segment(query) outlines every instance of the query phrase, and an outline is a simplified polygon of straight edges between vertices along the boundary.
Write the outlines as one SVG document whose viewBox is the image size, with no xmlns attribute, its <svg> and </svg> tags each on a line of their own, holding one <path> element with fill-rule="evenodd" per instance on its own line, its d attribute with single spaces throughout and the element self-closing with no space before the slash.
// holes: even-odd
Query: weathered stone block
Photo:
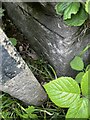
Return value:
<svg viewBox="0 0 90 120">
<path fill-rule="evenodd" d="M 47 96 L 45 92 L 44 91 L 44 90 L 39 83 L 30 70 L 26 64 L 20 56 L 16 50 L 8 39 L 4 33 L 1 29 L 0 27 L 0 91 L 3 91 L 15 97 L 20 100 L 21 100 L 27 104 L 34 105 L 42 105 L 42 104 L 47 98 Z"/>
<path fill-rule="evenodd" d="M 49 6 L 51 4 L 51 9 L 48 9 L 47 7 L 47 3 L 8 3 L 4 3 L 5 6 L 8 14 L 15 24 L 22 32 L 28 39 L 31 45 L 36 52 L 40 55 L 41 55 L 50 62 L 50 63 L 55 69 L 58 75 L 66 75 L 70 76 L 75 74 L 73 70 L 71 70 L 69 63 L 73 58 L 74 56 L 79 54 L 90 42 L 90 29 L 88 29 L 88 33 L 86 34 L 85 35 L 83 27 L 71 27 L 64 24 L 63 19 L 59 16 L 55 14 L 54 8 L 54 4 L 50 3 L 49 2 Z M 87 52 L 87 53 L 84 58 L 85 61 L 88 61 L 90 57 L 90 52 Z"/>
</svg>

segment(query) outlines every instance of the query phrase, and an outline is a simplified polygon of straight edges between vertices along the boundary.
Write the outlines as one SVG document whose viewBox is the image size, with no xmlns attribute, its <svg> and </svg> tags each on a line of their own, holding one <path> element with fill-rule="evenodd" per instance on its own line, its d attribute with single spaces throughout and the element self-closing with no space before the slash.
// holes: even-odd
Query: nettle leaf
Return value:
<svg viewBox="0 0 90 120">
<path fill-rule="evenodd" d="M 71 105 L 76 103 L 79 98 L 80 100 L 80 89 L 78 84 L 75 80 L 70 77 L 61 77 L 57 79 L 49 82 L 50 83 L 45 84 L 44 87 L 49 97 L 52 101 L 54 103 L 58 106 L 61 107 L 68 107 L 73 106 Z"/>
<path fill-rule="evenodd" d="M 13 46 L 16 46 L 17 42 L 18 41 L 14 38 L 10 38 L 8 39 L 12 42 Z"/>
<path fill-rule="evenodd" d="M 71 19 L 69 19 L 65 20 L 65 23 L 70 26 L 81 26 L 85 21 L 86 19 L 87 21 L 88 15 L 86 11 L 85 11 L 83 7 L 80 7 L 79 11 L 76 13 L 78 14 L 72 15 Z"/>
<path fill-rule="evenodd" d="M 82 94 L 85 96 L 89 97 L 90 95 L 90 81 L 89 83 L 90 79 L 90 70 L 86 72 L 83 77 L 81 82 L 81 86 Z"/>
<path fill-rule="evenodd" d="M 85 6 L 85 8 L 86 12 L 90 14 L 90 0 L 87 0 Z"/>
<path fill-rule="evenodd" d="M 66 115 L 66 118 L 88 118 L 89 117 L 89 113 L 87 112 L 89 112 L 88 107 L 88 99 L 86 98 L 80 98 L 80 99 L 77 103 L 70 107 Z"/>
<path fill-rule="evenodd" d="M 75 78 L 75 80 L 79 83 L 81 83 L 82 78 L 84 74 L 84 72 L 79 72 Z"/>
<path fill-rule="evenodd" d="M 65 2 L 61 2 L 57 4 L 56 3 L 55 9 L 57 14 L 62 15 L 64 11 L 70 4 L 71 3 Z"/>
<path fill-rule="evenodd" d="M 78 56 L 76 56 L 70 63 L 71 68 L 75 70 L 80 71 L 84 69 L 84 64 L 82 58 Z"/>
<path fill-rule="evenodd" d="M 80 3 L 78 2 L 79 3 L 75 2 L 73 2 L 65 9 L 63 18 L 64 20 L 69 19 L 71 19 L 71 15 L 74 14 L 75 14 L 79 11 Z"/>
</svg>

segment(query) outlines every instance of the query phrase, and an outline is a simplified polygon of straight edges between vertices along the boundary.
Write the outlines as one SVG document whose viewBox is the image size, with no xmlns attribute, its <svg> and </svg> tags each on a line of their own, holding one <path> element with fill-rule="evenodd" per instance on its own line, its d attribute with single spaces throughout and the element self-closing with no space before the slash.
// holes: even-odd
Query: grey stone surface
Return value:
<svg viewBox="0 0 90 120">
<path fill-rule="evenodd" d="M 47 98 L 47 96 L 44 90 L 39 83 L 30 70 L 26 64 L 20 56 L 16 50 L 8 39 L 6 35 L 4 33 L 0 27 L 0 91 L 3 91 L 13 96 L 14 97 L 15 97 L 20 100 L 21 100 L 27 104 L 34 105 L 42 105 L 45 101 Z"/>
<path fill-rule="evenodd" d="M 2 22 L 2 17 L 0 15 L 0 27 Z M 0 0 L 0 8 L 2 8 L 2 2 Z"/>
<path fill-rule="evenodd" d="M 14 77 L 22 71 L 22 69 L 17 67 L 17 63 L 15 59 L 10 56 L 8 52 L 4 47 L 3 45 L 1 46 L 0 44 L 0 48 L 2 49 L 2 56 L 1 57 L 3 62 L 2 63 L 0 66 L 2 66 L 2 70 L 1 73 L 2 71 L 1 75 L 2 73 L 2 78 L 1 82 L 4 83 L 8 80 L 12 79 Z"/>
<path fill-rule="evenodd" d="M 55 69 L 58 75 L 66 75 L 70 76 L 75 74 L 73 70 L 71 70 L 69 63 L 73 58 L 74 56 L 79 54 L 90 42 L 90 29 L 88 29 L 88 33 L 87 34 L 83 33 L 86 31 L 82 28 L 84 27 L 71 27 L 64 24 L 63 19 L 59 16 L 55 14 L 54 7 L 52 7 L 56 4 L 50 3 L 49 2 L 49 7 L 51 4 L 51 6 L 50 10 L 47 4 L 47 3 L 5 3 L 4 4 L 7 10 L 7 12 L 10 17 L 15 24 L 22 32 L 28 39 L 31 45 L 36 52 L 40 55 L 41 55 L 50 62 L 50 63 Z M 88 61 L 90 57 L 90 52 L 87 52 L 87 53 L 84 58 L 85 61 Z M 11 12 L 12 11 L 14 12 Z"/>
</svg>

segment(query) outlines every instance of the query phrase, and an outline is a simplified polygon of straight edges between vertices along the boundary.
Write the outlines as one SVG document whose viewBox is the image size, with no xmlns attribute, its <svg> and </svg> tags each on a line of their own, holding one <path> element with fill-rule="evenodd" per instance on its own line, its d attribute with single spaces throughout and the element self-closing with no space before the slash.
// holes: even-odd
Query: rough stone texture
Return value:
<svg viewBox="0 0 90 120">
<path fill-rule="evenodd" d="M 5 6 L 8 14 L 15 24 L 29 40 L 31 45 L 36 52 L 40 55 L 44 55 L 42 56 L 50 62 L 50 63 L 55 69 L 58 75 L 66 75 L 70 76 L 75 74 L 74 71 L 72 71 L 69 64 L 71 60 L 72 60 L 74 56 L 79 54 L 83 49 L 85 47 L 90 43 L 90 30 L 89 28 L 87 34 L 84 34 L 85 29 L 84 31 L 83 27 L 72 27 L 65 25 L 61 17 L 55 14 L 54 7 L 55 3 L 13 3 L 4 3 Z M 87 61 L 89 60 L 90 56 L 90 52 L 87 52 L 85 55 L 84 60 Z M 14 12 L 11 12 L 12 11 Z"/>
<path fill-rule="evenodd" d="M 0 48 L 2 49 L 2 57 L 1 55 L 2 61 L 3 61 L 1 65 L 2 65 L 2 72 L 1 70 L 2 74 L 2 80 L 0 82 L 4 83 L 8 80 L 13 78 L 14 77 L 22 71 L 22 68 L 19 68 L 17 67 L 18 65 L 15 59 L 10 56 L 8 52 L 4 47 L 5 46 L 1 46 L 0 44 Z"/>
<path fill-rule="evenodd" d="M 2 17 L 0 15 L 0 27 L 2 22 Z M 2 8 L 2 2 L 0 0 L 0 8 Z"/>
<path fill-rule="evenodd" d="M 47 98 L 47 96 L 43 89 L 39 83 L 30 70 L 26 64 L 22 59 L 16 50 L 8 39 L 4 33 L 1 29 L 0 27 L 0 91 L 3 91 L 15 97 L 20 100 L 21 100 L 27 104 L 34 105 L 42 105 L 42 104 Z"/>
</svg>

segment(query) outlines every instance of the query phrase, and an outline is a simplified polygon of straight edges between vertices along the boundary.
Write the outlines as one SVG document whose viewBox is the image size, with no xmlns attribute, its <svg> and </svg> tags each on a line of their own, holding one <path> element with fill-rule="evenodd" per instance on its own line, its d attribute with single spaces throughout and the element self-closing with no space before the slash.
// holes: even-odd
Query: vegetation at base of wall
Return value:
<svg viewBox="0 0 90 120">
<path fill-rule="evenodd" d="M 7 119 L 14 120 L 31 120 L 40 119 L 45 120 L 47 119 L 52 120 L 57 119 L 55 118 L 61 119 L 65 117 L 65 110 L 62 109 L 57 107 L 49 100 L 40 107 L 32 106 L 26 106 L 25 104 L 9 95 L 5 93 L 1 93 L 0 96 L 0 118 L 2 118 L 2 120 L 9 120 Z M 38 80 L 42 85 L 51 80 L 56 78 L 57 77 L 55 72 L 52 66 L 50 66 L 48 62 L 37 56 L 36 58 L 35 56 L 36 54 L 32 52 L 32 50 L 30 46 L 27 42 L 26 38 L 17 30 L 16 26 L 13 25 L 9 18 L 5 17 L 5 22 L 3 19 L 3 29 L 5 33 L 6 33 L 9 38 L 9 39 L 12 43 L 17 49 L 20 54 L 34 74 Z"/>
<path fill-rule="evenodd" d="M 49 99 L 45 104 L 40 107 L 30 106 L 26 106 L 20 101 L 19 101 L 16 99 L 5 93 L 1 93 L 0 96 L 0 116 L 2 119 L 3 120 L 9 120 L 7 119 L 16 120 L 26 120 L 24 119 L 31 120 L 37 120 L 35 119 L 41 120 L 39 119 L 46 120 L 53 120 L 64 119 L 66 114 L 66 118 L 72 118 L 70 117 L 80 118 L 78 117 L 83 118 L 83 116 L 86 118 L 90 118 L 90 117 L 87 111 L 89 107 L 87 103 L 88 103 L 88 96 L 89 98 L 88 91 L 88 79 L 89 77 L 88 76 L 90 72 L 90 66 L 89 64 L 86 68 L 83 61 L 82 56 L 89 47 L 88 45 L 81 53 L 80 55 L 76 56 L 75 57 L 70 63 L 71 68 L 78 71 L 79 72 L 75 78 L 76 79 L 69 77 L 63 77 L 57 78 L 57 76 L 54 69 L 45 61 L 44 61 L 41 59 L 34 60 L 32 59 L 27 59 L 23 57 L 26 61 L 28 65 L 32 70 L 36 77 L 40 79 L 39 83 L 43 84 L 47 82 L 50 82 L 44 85 L 44 86 L 47 92 L 47 93 L 52 101 L 52 103 Z M 89 0 L 86 0 L 88 1 L 84 4 L 80 3 L 71 3 L 73 4 L 67 3 L 63 3 L 65 7 L 65 9 L 61 3 L 56 6 L 56 7 L 58 14 L 63 15 L 63 17 L 66 23 L 67 24 L 71 26 L 79 26 L 83 24 L 87 19 L 88 17 L 89 12 L 90 14 Z M 12 36 L 10 36 L 10 40 L 12 43 L 12 44 L 18 48 L 17 46 L 18 44 L 18 40 Z M 63 85 L 63 92 L 58 89 L 59 87 L 60 89 Z M 73 10 L 68 12 L 68 11 L 71 6 L 72 9 Z M 83 20 L 82 17 L 78 17 L 82 12 Z M 0 12 L 2 17 L 4 11 Z M 60 101 L 59 97 L 63 98 L 62 99 L 62 101 Z M 54 90 L 56 91 L 52 94 L 52 90 Z M 53 89 L 50 89 L 50 86 L 51 88 L 53 84 Z M 60 96 L 58 96 L 58 93 L 60 93 Z M 74 23 L 74 18 L 76 18 Z M 53 78 L 54 79 L 56 80 L 53 81 Z M 52 80 L 51 82 L 48 81 Z M 75 15 L 76 17 L 73 16 Z M 70 92 L 72 91 L 73 93 Z M 54 96 L 51 95 L 53 95 L 54 93 Z M 50 92 L 51 90 L 51 94 Z M 56 93 L 57 91 L 57 95 Z M 72 102 L 73 100 L 73 104 Z"/>
<path fill-rule="evenodd" d="M 89 83 L 90 73 L 90 69 L 86 71 L 81 77 L 81 81 L 79 85 L 77 84 L 79 83 L 72 78 L 70 77 L 61 77 L 55 80 L 51 81 L 48 83 L 44 85 L 44 87 L 49 97 L 54 104 L 61 108 L 69 108 L 66 115 L 66 118 L 86 118 L 86 119 L 90 118 L 89 107 L 90 101 L 89 97 L 90 99 L 90 88 Z"/>
<path fill-rule="evenodd" d="M 0 8 L 0 20 L 3 15 L 4 17 L 4 12 L 3 14 L 4 10 L 5 9 Z"/>
<path fill-rule="evenodd" d="M 89 107 L 90 103 L 90 86 L 89 82 L 90 78 L 90 64 L 85 68 L 84 62 L 83 61 L 81 57 L 83 57 L 80 55 L 83 55 L 87 49 L 88 48 L 89 50 L 90 46 L 89 44 L 88 47 L 87 47 L 83 50 L 79 56 L 75 56 L 75 57 L 70 63 L 71 68 L 77 71 L 79 71 L 79 72 L 76 77 L 75 79 L 74 79 L 70 77 L 61 77 L 49 82 L 50 83 L 45 84 L 44 87 L 49 97 L 53 103 L 57 106 L 61 108 L 68 108 L 68 110 L 66 114 L 66 118 L 74 118 L 72 119 L 76 118 L 80 118 L 84 119 L 82 118 L 89 119 L 90 117 L 90 109 L 89 111 L 90 105 Z"/>
<path fill-rule="evenodd" d="M 51 101 L 49 100 L 43 105 L 40 107 L 30 106 L 26 106 L 22 103 L 21 102 L 5 93 L 4 93 L 0 95 L 0 99 L 1 103 L 0 102 L 1 110 L 0 115 L 3 120 L 11 119 L 12 120 L 18 120 L 18 119 L 22 120 L 26 119 L 35 120 L 43 119 L 44 120 L 50 119 L 48 120 L 60 119 L 64 119 L 66 114 L 66 118 L 81 118 L 85 117 L 85 119 L 90 117 L 88 113 L 89 104 L 88 103 L 90 95 L 87 93 L 90 93 L 88 84 L 90 76 L 90 65 L 88 65 L 85 69 L 84 61 L 83 63 L 82 57 L 85 52 L 90 48 L 90 45 L 88 45 L 83 51 L 70 62 L 70 65 L 72 69 L 79 71 L 75 79 L 74 79 L 70 77 L 61 77 L 54 80 L 44 85 L 44 87 L 51 100 Z M 59 98 L 60 96 L 60 100 Z M 41 64 L 40 65 L 41 67 Z M 82 73 L 84 74 L 81 74 Z"/>
<path fill-rule="evenodd" d="M 46 104 L 41 106 L 42 107 L 31 106 L 27 106 L 23 103 L 20 101 L 19 101 L 16 99 L 5 93 L 1 93 L 0 96 L 0 118 L 3 120 L 48 120 L 46 119 L 51 120 L 55 120 L 56 118 L 59 119 L 63 119 L 65 116 L 65 110 L 62 109 L 57 107 L 49 101 L 48 100 Z"/>
<path fill-rule="evenodd" d="M 14 47 L 15 46 L 17 45 L 17 40 L 14 38 L 9 38 L 9 39 Z"/>
<path fill-rule="evenodd" d="M 86 0 L 86 2 L 81 1 L 83 2 L 61 2 L 56 4 L 55 9 L 57 14 L 63 16 L 63 19 L 66 24 L 70 26 L 80 26 L 85 23 L 85 21 L 89 18 L 90 10 L 90 0 Z"/>
</svg>

